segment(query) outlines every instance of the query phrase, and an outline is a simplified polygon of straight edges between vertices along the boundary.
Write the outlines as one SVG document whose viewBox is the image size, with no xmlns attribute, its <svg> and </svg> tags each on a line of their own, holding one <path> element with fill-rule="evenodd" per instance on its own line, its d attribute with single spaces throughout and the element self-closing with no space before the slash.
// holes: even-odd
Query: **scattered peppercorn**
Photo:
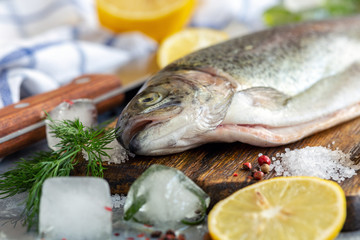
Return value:
<svg viewBox="0 0 360 240">
<path fill-rule="evenodd" d="M 265 173 L 266 174 L 270 171 L 270 167 L 268 163 L 267 165 L 266 163 L 261 166 L 261 171 Z"/>
<path fill-rule="evenodd" d="M 251 170 L 252 168 L 252 164 L 249 162 L 245 162 L 245 164 L 244 162 L 242 166 L 243 168 L 243 169 L 247 170 Z"/>
<path fill-rule="evenodd" d="M 165 236 L 163 236 L 159 239 L 164 240 L 175 240 L 176 238 L 175 232 L 172 230 L 168 230 L 165 234 Z"/>
<path fill-rule="evenodd" d="M 260 166 L 261 166 L 266 163 L 266 164 L 270 165 L 271 163 L 271 161 L 269 157 L 265 155 L 261 155 L 258 159 L 258 162 Z"/>
<path fill-rule="evenodd" d="M 164 234 L 163 235 L 161 231 L 155 231 L 151 233 L 151 238 L 157 238 L 159 240 L 186 240 L 185 235 L 181 234 L 180 233 L 177 237 L 173 230 L 169 230 Z"/>
<path fill-rule="evenodd" d="M 166 234 L 166 235 L 161 237 L 160 240 L 176 240 L 177 239 L 176 236 L 170 235 L 171 234 Z"/>
<path fill-rule="evenodd" d="M 247 176 L 248 181 L 249 180 L 253 180 L 253 176 Z"/>
<path fill-rule="evenodd" d="M 264 176 L 264 173 L 262 171 L 258 171 L 254 173 L 254 179 L 258 180 L 262 180 Z"/>
<path fill-rule="evenodd" d="M 258 171 L 260 171 L 260 168 L 258 167 L 254 167 L 251 171 L 252 176 Z"/>
<path fill-rule="evenodd" d="M 166 235 L 169 235 L 176 236 L 174 231 L 172 230 L 167 230 Z"/>
<path fill-rule="evenodd" d="M 155 231 L 153 232 L 152 232 L 150 236 L 152 237 L 150 238 L 159 238 L 161 236 L 162 232 L 160 231 Z"/>
<path fill-rule="evenodd" d="M 181 233 L 178 237 L 178 240 L 186 240 L 185 236 L 182 234 Z"/>
</svg>

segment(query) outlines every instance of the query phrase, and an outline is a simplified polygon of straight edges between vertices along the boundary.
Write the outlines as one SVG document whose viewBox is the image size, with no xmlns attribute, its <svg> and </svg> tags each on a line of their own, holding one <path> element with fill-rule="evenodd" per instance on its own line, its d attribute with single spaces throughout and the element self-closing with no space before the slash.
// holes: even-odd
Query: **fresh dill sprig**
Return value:
<svg viewBox="0 0 360 240">
<path fill-rule="evenodd" d="M 36 153 L 29 159 L 22 158 L 12 169 L 0 175 L 0 194 L 1 198 L 9 197 L 22 192 L 29 192 L 22 217 L 24 218 L 24 223 L 29 229 L 37 223 L 37 218 L 39 210 L 42 185 L 47 178 L 63 176 L 69 176 L 71 171 L 78 162 L 78 158 L 83 154 L 88 159 L 87 164 L 87 175 L 98 177 L 103 177 L 103 170 L 105 169 L 102 164 L 102 157 L 111 157 L 104 151 L 109 149 L 106 145 L 115 140 L 115 130 L 102 127 L 98 128 L 90 128 L 86 127 L 77 119 L 73 121 L 69 120 L 55 121 L 48 117 L 50 132 L 56 136 L 60 141 L 56 146 L 57 150 L 43 151 Z"/>
</svg>

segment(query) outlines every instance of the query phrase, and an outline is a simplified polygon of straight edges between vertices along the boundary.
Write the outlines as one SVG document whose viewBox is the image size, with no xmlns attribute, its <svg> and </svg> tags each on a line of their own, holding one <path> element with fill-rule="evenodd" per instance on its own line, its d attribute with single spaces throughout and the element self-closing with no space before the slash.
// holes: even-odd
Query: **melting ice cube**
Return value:
<svg viewBox="0 0 360 240">
<path fill-rule="evenodd" d="M 111 238 L 112 228 L 112 202 L 108 183 L 104 179 L 92 177 L 58 177 L 47 179 L 44 183 L 42 189 L 42 194 L 40 203 L 39 224 L 39 230 L 40 236 L 46 239 L 70 239 L 83 240 L 87 239 L 98 240 L 105 240 Z"/>
<path fill-rule="evenodd" d="M 55 121 L 60 120 L 75 120 L 77 117 L 84 126 L 89 127 L 95 126 L 97 122 L 97 111 L 95 105 L 93 101 L 89 99 L 75 99 L 77 100 L 65 101 L 60 104 L 49 113 L 50 117 Z M 52 150 L 59 150 L 54 146 L 59 143 L 59 139 L 58 139 L 50 133 L 51 131 L 49 125 L 49 121 L 46 121 L 46 133 L 48 145 Z"/>
<path fill-rule="evenodd" d="M 174 226 L 178 223 L 184 221 L 193 223 L 203 217 L 210 202 L 209 196 L 197 185 L 180 171 L 176 169 L 160 165 L 152 165 L 133 183 L 128 193 L 124 208 L 125 212 L 125 220 L 133 219 L 145 223 L 157 226 Z"/>
</svg>

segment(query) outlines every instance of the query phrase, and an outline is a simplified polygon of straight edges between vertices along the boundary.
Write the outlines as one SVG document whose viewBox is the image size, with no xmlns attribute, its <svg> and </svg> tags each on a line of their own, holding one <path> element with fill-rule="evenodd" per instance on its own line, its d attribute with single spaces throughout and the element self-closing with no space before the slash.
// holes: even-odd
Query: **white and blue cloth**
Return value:
<svg viewBox="0 0 360 240">
<path fill-rule="evenodd" d="M 18 101 L 23 97 L 30 96 L 55 89 L 69 82 L 74 78 L 84 73 L 111 73 L 130 60 L 155 51 L 158 44 L 151 39 L 137 32 L 118 34 L 114 34 L 100 27 L 96 16 L 94 0 L 0 0 L 0 108 Z M 255 29 L 261 21 L 259 17 L 263 9 L 277 2 L 276 0 L 200 0 L 190 25 L 217 28 L 222 28 L 232 21 L 240 21 Z"/>
</svg>

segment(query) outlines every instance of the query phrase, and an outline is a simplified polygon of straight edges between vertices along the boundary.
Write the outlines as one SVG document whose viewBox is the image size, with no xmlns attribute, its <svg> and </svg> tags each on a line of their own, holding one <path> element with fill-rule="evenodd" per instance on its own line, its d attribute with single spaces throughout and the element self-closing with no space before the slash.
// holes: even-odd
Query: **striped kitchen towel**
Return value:
<svg viewBox="0 0 360 240">
<path fill-rule="evenodd" d="M 0 107 L 17 102 L 20 98 L 55 89 L 81 74 L 88 73 L 109 73 L 133 58 L 154 51 L 157 46 L 155 42 L 139 33 L 131 33 L 119 35 L 115 35 L 98 27 L 91 0 L 1 0 L 0 5 Z"/>
<path fill-rule="evenodd" d="M 94 6 L 94 0 L 0 0 L 0 108 L 16 102 L 25 97 L 55 89 L 81 74 L 88 73 L 112 73 L 123 64 L 134 58 L 153 52 L 157 48 L 157 44 L 149 38 L 137 32 L 115 35 L 99 27 Z M 194 15 L 191 25 L 221 28 L 230 21 L 234 19 L 244 20 L 244 16 L 254 16 L 250 10 L 249 4 L 255 2 L 251 0 L 201 0 L 199 6 Z M 259 3 L 264 0 L 255 0 Z"/>
</svg>

